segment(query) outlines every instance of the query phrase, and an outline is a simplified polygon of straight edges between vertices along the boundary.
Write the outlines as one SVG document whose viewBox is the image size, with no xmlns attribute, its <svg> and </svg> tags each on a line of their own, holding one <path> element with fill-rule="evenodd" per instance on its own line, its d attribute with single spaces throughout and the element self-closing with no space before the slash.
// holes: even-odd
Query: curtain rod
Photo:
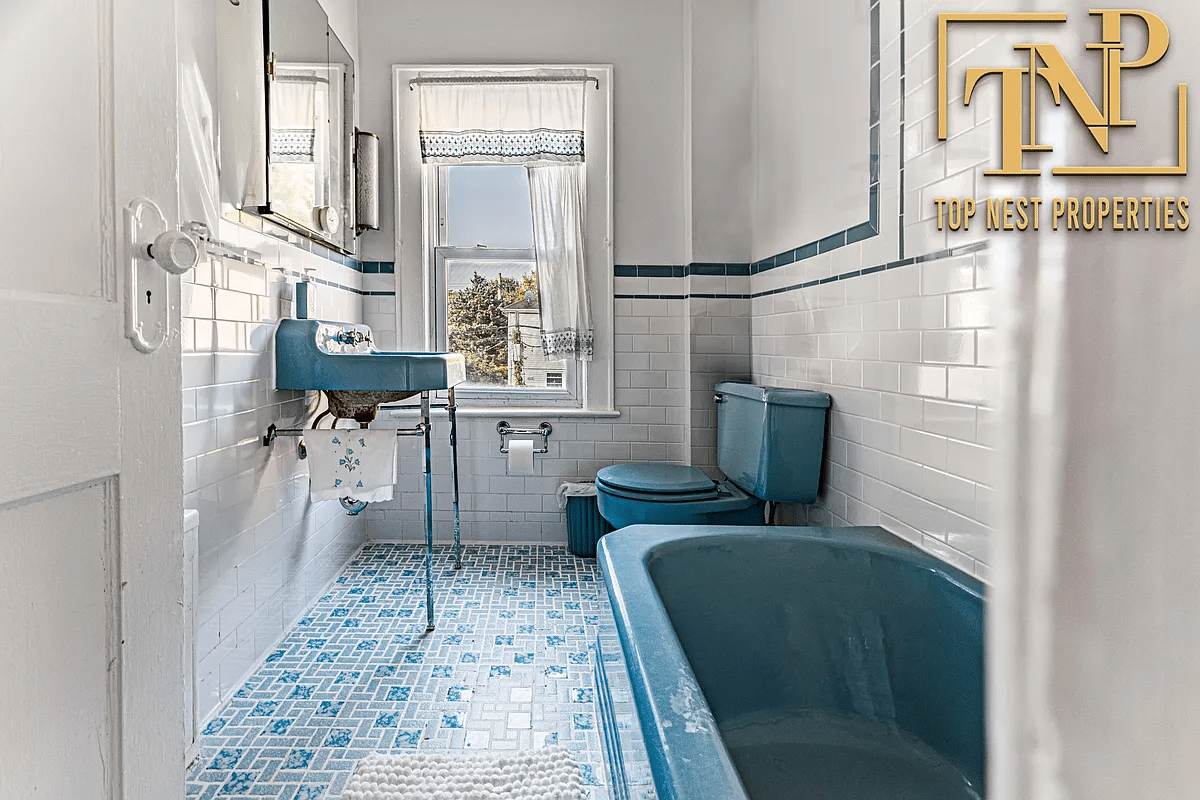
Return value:
<svg viewBox="0 0 1200 800">
<path fill-rule="evenodd" d="M 482 75 L 480 76 L 437 76 L 421 77 L 410 79 L 409 84 L 410 92 L 418 85 L 433 84 L 465 85 L 493 83 L 550 83 L 595 82 L 597 91 L 599 87 L 599 79 L 595 76 L 573 77 L 541 76 L 531 76 L 525 77 L 501 75 Z"/>
</svg>

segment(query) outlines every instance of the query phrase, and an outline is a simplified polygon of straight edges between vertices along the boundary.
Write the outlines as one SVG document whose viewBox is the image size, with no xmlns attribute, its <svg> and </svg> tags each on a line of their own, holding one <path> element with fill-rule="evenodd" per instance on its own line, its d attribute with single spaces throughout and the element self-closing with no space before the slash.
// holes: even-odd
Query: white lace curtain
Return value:
<svg viewBox="0 0 1200 800">
<path fill-rule="evenodd" d="M 547 358 L 572 358 L 590 362 L 593 353 L 594 335 L 585 271 L 584 233 L 586 216 L 583 188 L 583 164 L 550 164 L 529 167 L 534 239 L 541 307 L 542 345 Z"/>
<path fill-rule="evenodd" d="M 420 102 L 420 143 L 423 162 L 430 164 L 520 163 L 528 166 L 544 352 L 548 358 L 592 359 L 594 336 L 585 271 L 585 200 L 583 191 L 585 72 L 581 70 L 550 70 L 533 73 L 458 73 L 419 78 Z"/>
<path fill-rule="evenodd" d="M 317 143 L 317 87 L 319 79 L 311 71 L 285 70 L 281 64 L 271 86 L 271 151 L 272 161 L 278 163 L 314 163 Z"/>
</svg>

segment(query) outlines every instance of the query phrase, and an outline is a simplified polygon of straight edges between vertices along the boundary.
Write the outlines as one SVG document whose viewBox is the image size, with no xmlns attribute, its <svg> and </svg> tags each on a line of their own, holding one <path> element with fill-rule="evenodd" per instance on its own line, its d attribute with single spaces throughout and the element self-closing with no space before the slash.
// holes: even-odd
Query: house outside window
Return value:
<svg viewBox="0 0 1200 800">
<path fill-rule="evenodd" d="M 563 359 L 548 359 L 545 355 L 540 336 L 540 310 L 536 290 L 528 290 L 517 301 L 502 308 L 503 313 L 507 316 L 508 362 L 508 377 L 510 386 L 525 386 L 545 388 L 561 388 L 563 371 L 565 363 Z M 557 377 L 552 384 L 547 378 L 551 373 Z"/>
</svg>

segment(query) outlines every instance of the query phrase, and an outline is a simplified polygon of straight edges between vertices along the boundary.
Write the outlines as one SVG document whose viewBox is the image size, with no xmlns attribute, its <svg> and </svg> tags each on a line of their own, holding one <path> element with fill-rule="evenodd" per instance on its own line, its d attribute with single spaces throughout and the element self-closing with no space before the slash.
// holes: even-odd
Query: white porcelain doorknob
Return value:
<svg viewBox="0 0 1200 800">
<path fill-rule="evenodd" d="M 199 257 L 199 247 L 193 238 L 182 231 L 168 230 L 157 235 L 153 242 L 147 249 L 148 254 L 160 267 L 171 274 L 180 275 L 197 265 Z"/>
</svg>

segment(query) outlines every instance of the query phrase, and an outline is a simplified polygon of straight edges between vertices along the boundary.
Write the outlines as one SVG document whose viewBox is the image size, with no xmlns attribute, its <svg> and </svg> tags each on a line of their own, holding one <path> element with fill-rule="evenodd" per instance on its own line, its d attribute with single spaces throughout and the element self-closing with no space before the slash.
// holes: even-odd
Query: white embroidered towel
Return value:
<svg viewBox="0 0 1200 800">
<path fill-rule="evenodd" d="M 396 434 L 394 430 L 335 429 L 306 431 L 304 437 L 308 454 L 310 481 L 310 497 L 314 502 L 345 497 L 368 502 L 391 501 L 396 477 Z"/>
</svg>

